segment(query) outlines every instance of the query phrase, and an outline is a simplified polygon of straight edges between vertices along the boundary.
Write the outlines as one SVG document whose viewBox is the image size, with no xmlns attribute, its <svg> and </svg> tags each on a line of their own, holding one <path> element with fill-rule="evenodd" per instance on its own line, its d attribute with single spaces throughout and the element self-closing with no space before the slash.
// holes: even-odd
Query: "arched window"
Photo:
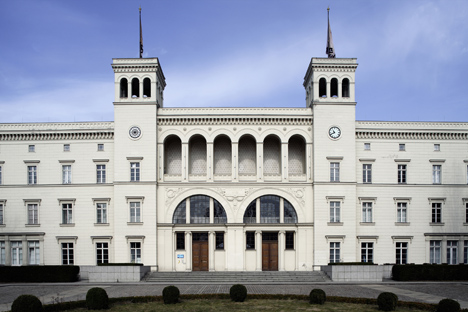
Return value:
<svg viewBox="0 0 468 312">
<path fill-rule="evenodd" d="M 204 137 L 200 135 L 195 135 L 190 139 L 189 144 L 189 169 L 191 175 L 197 175 L 202 176 L 206 175 L 207 167 L 206 154 L 206 141 Z"/>
<path fill-rule="evenodd" d="M 338 97 L 338 79 L 336 78 L 332 78 L 331 81 L 331 97 Z"/>
<path fill-rule="evenodd" d="M 349 80 L 348 78 L 344 78 L 342 82 L 342 97 L 348 97 L 350 96 L 349 85 Z"/>
<path fill-rule="evenodd" d="M 181 161 L 181 141 L 179 137 L 172 135 L 165 139 L 164 144 L 164 174 L 171 175 L 181 175 L 182 162 Z"/>
<path fill-rule="evenodd" d="M 231 141 L 228 136 L 222 135 L 215 138 L 214 144 L 214 175 L 222 175 L 226 176 L 226 175 L 230 176 L 232 172 L 232 158 L 231 145 L 232 147 Z"/>
<path fill-rule="evenodd" d="M 150 78 L 144 78 L 143 83 L 143 97 L 151 97 L 151 82 Z"/>
<path fill-rule="evenodd" d="M 239 172 L 239 175 L 256 175 L 256 141 L 252 136 L 246 135 L 240 138 L 238 147 L 239 149 L 238 154 L 239 152 L 239 164 L 238 168 Z"/>
<path fill-rule="evenodd" d="M 120 81 L 120 97 L 123 98 L 127 98 L 128 96 L 128 80 L 126 78 L 122 78 Z"/>
<path fill-rule="evenodd" d="M 132 98 L 138 98 L 140 96 L 139 87 L 139 79 L 137 78 L 133 78 L 132 81 L 131 85 L 132 87 Z"/>
<path fill-rule="evenodd" d="M 270 135 L 265 138 L 263 146 L 263 158 L 264 160 L 263 165 L 264 175 L 281 175 L 281 143 L 278 137 Z"/>
<path fill-rule="evenodd" d="M 306 152 L 305 146 L 305 142 L 303 138 L 298 135 L 294 135 L 289 139 L 288 146 L 288 173 L 291 177 L 291 175 L 302 175 L 306 173 L 305 150 Z"/>
<path fill-rule="evenodd" d="M 325 78 L 321 78 L 319 81 L 319 97 L 327 97 L 326 79 Z"/>
<path fill-rule="evenodd" d="M 256 223 L 256 218 L 257 214 L 260 214 L 260 223 L 281 223 L 280 216 L 280 210 L 282 207 L 284 214 L 284 219 L 282 223 L 298 223 L 297 214 L 293 206 L 285 199 L 281 197 L 273 195 L 266 195 L 258 198 L 251 202 L 245 211 L 243 221 L 245 223 Z"/>
<path fill-rule="evenodd" d="M 190 224 L 203 224 L 210 223 L 211 207 L 213 207 L 213 223 L 218 224 L 227 223 L 227 216 L 225 210 L 221 204 L 216 200 L 208 196 L 202 195 L 196 195 L 185 199 L 179 203 L 174 212 L 172 222 L 175 224 L 186 224 L 187 208 L 190 212 Z"/>
</svg>

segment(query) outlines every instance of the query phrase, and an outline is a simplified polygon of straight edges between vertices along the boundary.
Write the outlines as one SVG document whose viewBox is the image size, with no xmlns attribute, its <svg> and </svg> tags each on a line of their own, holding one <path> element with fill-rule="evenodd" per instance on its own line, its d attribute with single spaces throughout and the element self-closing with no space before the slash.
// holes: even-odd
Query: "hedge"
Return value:
<svg viewBox="0 0 468 312">
<path fill-rule="evenodd" d="M 143 264 L 141 263 L 99 263 L 96 265 L 101 266 L 143 266 Z"/>
<path fill-rule="evenodd" d="M 328 263 L 328 265 L 378 265 L 371 262 L 335 262 L 333 263 Z"/>
<path fill-rule="evenodd" d="M 420 265 L 410 264 L 405 265 L 394 265 L 392 271 L 393 279 L 397 281 L 445 281 L 468 280 L 468 265 L 451 265 L 443 264 L 439 265 L 435 264 L 424 264 Z"/>
<path fill-rule="evenodd" d="M 66 266 L 0 266 L 0 282 L 5 282 L 9 283 L 14 282 L 74 282 L 78 280 L 78 275 L 80 271 L 80 266 Z"/>
</svg>

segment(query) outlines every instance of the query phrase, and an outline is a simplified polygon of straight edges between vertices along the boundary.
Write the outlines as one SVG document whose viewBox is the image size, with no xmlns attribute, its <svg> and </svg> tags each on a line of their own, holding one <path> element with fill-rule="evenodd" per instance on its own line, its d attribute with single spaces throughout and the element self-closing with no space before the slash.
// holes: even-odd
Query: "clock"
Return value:
<svg viewBox="0 0 468 312">
<path fill-rule="evenodd" d="M 338 139 L 341 135 L 341 130 L 339 127 L 335 126 L 332 126 L 334 127 L 330 127 L 329 132 L 328 131 L 329 136 L 333 139 Z"/>
<path fill-rule="evenodd" d="M 141 135 L 141 131 L 139 127 L 135 126 L 134 126 L 130 128 L 129 133 L 130 137 L 134 139 L 136 139 L 140 137 Z"/>
</svg>

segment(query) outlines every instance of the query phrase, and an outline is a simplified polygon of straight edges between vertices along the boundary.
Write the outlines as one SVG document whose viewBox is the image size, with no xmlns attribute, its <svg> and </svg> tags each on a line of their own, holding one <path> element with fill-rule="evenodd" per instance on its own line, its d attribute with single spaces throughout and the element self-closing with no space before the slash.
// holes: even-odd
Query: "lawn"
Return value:
<svg viewBox="0 0 468 312">
<path fill-rule="evenodd" d="M 327 302 L 323 305 L 312 305 L 305 301 L 297 300 L 277 300 L 253 299 L 240 303 L 225 299 L 195 299 L 191 300 L 184 300 L 180 303 L 173 305 L 165 305 L 161 302 L 141 303 L 118 303 L 113 305 L 110 309 L 104 311 L 119 312 L 150 312 L 169 311 L 200 312 L 211 311 L 215 312 L 232 311 L 286 311 L 284 312 L 296 311 L 355 312 L 366 312 L 370 311 L 375 312 L 379 311 L 377 305 L 350 304 L 346 303 Z M 416 312 L 424 310 L 419 310 L 404 308 L 397 308 L 398 312 Z M 87 309 L 80 309 L 68 310 L 75 312 L 88 311 Z"/>
</svg>

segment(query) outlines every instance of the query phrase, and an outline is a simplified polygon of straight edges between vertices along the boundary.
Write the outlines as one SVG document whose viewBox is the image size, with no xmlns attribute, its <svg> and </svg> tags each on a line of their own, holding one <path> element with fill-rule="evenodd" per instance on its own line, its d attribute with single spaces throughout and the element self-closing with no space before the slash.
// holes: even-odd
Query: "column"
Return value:
<svg viewBox="0 0 468 312">
<path fill-rule="evenodd" d="M 182 179 L 184 182 L 188 182 L 188 171 L 189 163 L 188 157 L 189 159 L 188 151 L 189 151 L 187 142 L 183 142 L 182 145 Z"/>
<path fill-rule="evenodd" d="M 328 79 L 326 79 L 326 94 L 327 98 L 331 98 L 331 87 L 330 80 Z"/>
<path fill-rule="evenodd" d="M 257 158 L 257 181 L 262 182 L 263 180 L 263 142 L 257 142 L 257 152 L 256 150 Z"/>
<path fill-rule="evenodd" d="M 209 220 L 210 224 L 214 224 L 214 202 L 213 198 L 210 198 L 209 203 Z"/>
<path fill-rule="evenodd" d="M 187 198 L 186 201 L 186 224 L 190 224 L 191 207 L 190 206 L 190 198 Z"/>
<path fill-rule="evenodd" d="M 164 164 L 165 160 L 164 159 L 164 145 L 163 143 L 159 143 L 158 146 L 158 171 L 157 175 L 158 177 L 158 181 L 163 181 L 164 171 Z"/>
<path fill-rule="evenodd" d="M 282 198 L 280 198 L 279 208 L 280 212 L 280 223 L 283 224 L 284 222 L 284 199 Z"/>
<path fill-rule="evenodd" d="M 279 264 L 279 271 L 284 271 L 285 269 L 285 231 L 283 230 L 278 232 L 278 248 L 279 260 L 278 258 Z"/>
<path fill-rule="evenodd" d="M 262 231 L 258 230 L 254 233 L 256 233 L 256 239 L 255 243 L 256 249 L 256 271 L 262 271 Z"/>
<path fill-rule="evenodd" d="M 186 231 L 188 232 L 185 232 L 185 238 L 186 256 L 186 271 L 191 271 L 192 269 L 192 234 L 190 231 Z"/>
<path fill-rule="evenodd" d="M 282 142 L 281 148 L 282 158 L 282 171 L 283 181 L 287 181 L 288 179 L 288 151 L 288 142 Z"/>
<path fill-rule="evenodd" d="M 209 233 L 208 240 L 209 258 L 209 270 L 210 272 L 215 271 L 214 263 L 214 259 L 215 253 L 214 254 L 215 246 L 215 233 L 214 231 L 210 231 Z"/>
<path fill-rule="evenodd" d="M 237 182 L 238 180 L 238 142 L 232 142 L 232 180 L 233 182 Z"/>
<path fill-rule="evenodd" d="M 207 142 L 207 181 L 213 181 L 214 170 L 213 166 L 214 156 L 214 146 L 213 142 L 209 142 L 208 144 Z"/>
<path fill-rule="evenodd" d="M 312 171 L 313 165 L 313 147 L 312 143 L 308 144 L 306 144 L 306 160 L 305 158 L 306 173 L 308 181 L 312 181 L 313 179 L 313 169 Z"/>
</svg>

